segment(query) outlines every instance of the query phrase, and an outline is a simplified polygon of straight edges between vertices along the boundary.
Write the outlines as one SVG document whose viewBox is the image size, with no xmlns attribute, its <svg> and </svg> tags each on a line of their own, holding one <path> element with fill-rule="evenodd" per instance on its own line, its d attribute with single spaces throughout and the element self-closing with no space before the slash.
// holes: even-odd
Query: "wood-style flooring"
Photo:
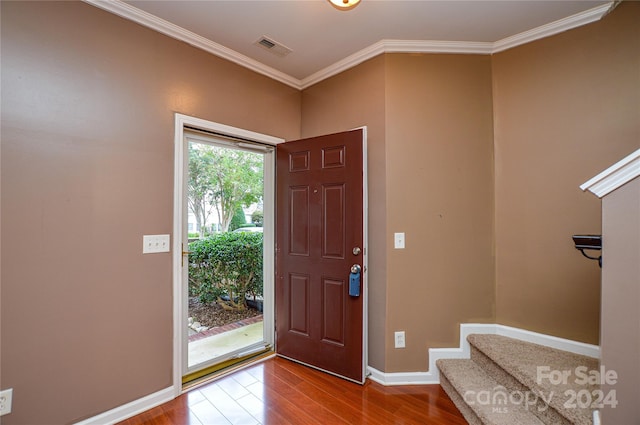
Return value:
<svg viewBox="0 0 640 425">
<path fill-rule="evenodd" d="M 463 425 L 468 424 L 449 398 L 439 385 L 384 386 L 368 380 L 364 387 L 281 358 L 272 358 L 225 376 L 200 387 L 193 389 L 173 400 L 120 423 L 120 425 L 188 425 L 266 424 L 284 425 L 327 424 L 349 425 L 356 424 L 414 424 Z"/>
</svg>

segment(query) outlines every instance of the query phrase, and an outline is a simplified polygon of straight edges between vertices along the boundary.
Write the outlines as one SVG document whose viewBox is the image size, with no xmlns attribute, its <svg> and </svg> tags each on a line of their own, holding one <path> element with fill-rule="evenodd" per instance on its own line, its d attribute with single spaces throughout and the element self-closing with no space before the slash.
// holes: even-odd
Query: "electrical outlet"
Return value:
<svg viewBox="0 0 640 425">
<path fill-rule="evenodd" d="M 170 235 L 143 235 L 143 253 L 151 253 L 170 252 Z"/>
<path fill-rule="evenodd" d="M 12 399 L 12 394 L 13 388 L 1 391 L 0 392 L 0 416 L 5 415 L 11 413 Z"/>
<path fill-rule="evenodd" d="M 395 339 L 395 348 L 405 348 L 405 332 L 403 331 L 396 331 L 394 335 Z"/>
</svg>

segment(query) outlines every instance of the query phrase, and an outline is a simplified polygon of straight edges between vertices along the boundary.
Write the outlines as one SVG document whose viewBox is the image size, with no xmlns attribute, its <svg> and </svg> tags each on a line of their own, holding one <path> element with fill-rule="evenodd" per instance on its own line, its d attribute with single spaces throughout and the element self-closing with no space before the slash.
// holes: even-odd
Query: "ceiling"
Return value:
<svg viewBox="0 0 640 425">
<path fill-rule="evenodd" d="M 615 3 L 602 0 L 516 0 L 506 1 L 364 0 L 351 11 L 339 11 L 326 0 L 205 0 L 194 1 L 180 0 L 134 0 L 120 1 L 84 0 L 89 3 L 145 25 L 298 88 L 306 87 L 383 52 L 444 52 L 489 54 L 600 19 Z M 286 56 L 281 56 L 255 44 L 263 36 L 291 50 Z"/>
</svg>

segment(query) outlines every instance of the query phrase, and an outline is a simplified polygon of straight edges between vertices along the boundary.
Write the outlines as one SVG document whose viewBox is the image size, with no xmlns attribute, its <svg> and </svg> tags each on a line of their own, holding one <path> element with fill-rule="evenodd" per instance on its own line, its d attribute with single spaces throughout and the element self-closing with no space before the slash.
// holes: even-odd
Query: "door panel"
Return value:
<svg viewBox="0 0 640 425">
<path fill-rule="evenodd" d="M 354 264 L 364 265 L 364 174 L 363 169 L 364 129 L 280 144 L 277 148 L 277 174 L 276 317 L 277 353 L 281 355 L 360 383 L 364 382 L 364 295 L 349 296 L 350 267 Z M 364 294 L 364 272 L 361 276 L 360 294 Z M 354 247 L 360 248 L 360 252 L 354 253 Z"/>
<path fill-rule="evenodd" d="M 308 337 L 309 335 L 309 313 L 310 309 L 309 305 L 310 301 L 309 296 L 310 292 L 309 283 L 310 280 L 308 275 L 299 275 L 291 273 L 289 276 L 289 291 L 290 297 L 288 301 L 289 309 L 289 320 L 290 324 L 289 331 L 298 333 Z"/>
<path fill-rule="evenodd" d="M 290 211 L 290 231 L 289 255 L 298 255 L 309 256 L 310 251 L 309 246 L 310 213 L 309 196 L 309 186 L 304 187 L 293 187 L 289 188 Z"/>
<path fill-rule="evenodd" d="M 341 345 L 344 346 L 345 324 L 344 300 L 345 286 L 344 280 L 329 279 L 325 278 L 323 281 L 322 315 L 323 322 L 322 337 L 323 341 Z"/>
<path fill-rule="evenodd" d="M 344 184 L 337 184 L 333 185 L 323 185 L 323 198 L 322 209 L 323 221 L 322 254 L 323 258 L 344 259 L 345 247 L 346 242 L 345 237 L 345 229 L 344 225 L 345 221 L 345 189 Z"/>
</svg>

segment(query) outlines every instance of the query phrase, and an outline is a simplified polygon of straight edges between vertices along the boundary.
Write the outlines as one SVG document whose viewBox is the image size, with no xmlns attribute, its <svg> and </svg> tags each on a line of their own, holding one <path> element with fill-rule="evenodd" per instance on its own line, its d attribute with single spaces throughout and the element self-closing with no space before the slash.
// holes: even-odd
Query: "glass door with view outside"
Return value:
<svg viewBox="0 0 640 425">
<path fill-rule="evenodd" d="M 261 145 L 253 145 L 193 131 L 185 133 L 186 164 L 185 168 L 186 210 L 184 227 L 188 236 L 188 265 L 183 273 L 184 289 L 188 304 L 186 322 L 188 329 L 187 355 L 183 375 L 194 378 L 202 371 L 208 372 L 268 349 L 272 340 L 264 326 L 265 305 L 264 300 L 264 243 L 265 173 L 272 173 L 272 149 Z M 266 181 L 273 181 L 268 175 Z"/>
</svg>

